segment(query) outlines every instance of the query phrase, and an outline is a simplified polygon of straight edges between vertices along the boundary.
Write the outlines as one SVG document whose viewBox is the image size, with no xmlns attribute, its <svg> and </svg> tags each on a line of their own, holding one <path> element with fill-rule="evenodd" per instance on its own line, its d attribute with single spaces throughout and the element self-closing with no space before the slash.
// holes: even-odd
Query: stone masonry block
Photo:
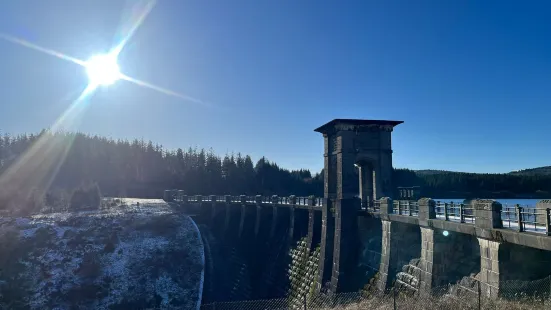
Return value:
<svg viewBox="0 0 551 310">
<path fill-rule="evenodd" d="M 435 219 L 436 217 L 436 213 L 435 208 L 436 204 L 435 201 L 429 198 L 422 198 L 418 201 L 419 211 L 419 221 L 424 220 Z"/>
<path fill-rule="evenodd" d="M 502 228 L 501 214 L 502 206 L 500 203 L 494 200 L 479 200 L 472 200 L 471 202 L 474 208 L 475 221 L 475 225 L 480 228 L 487 229 L 498 228 Z"/>
<path fill-rule="evenodd" d="M 380 199 L 380 213 L 385 215 L 392 214 L 393 212 L 393 201 L 391 198 L 387 197 L 384 197 Z"/>
</svg>

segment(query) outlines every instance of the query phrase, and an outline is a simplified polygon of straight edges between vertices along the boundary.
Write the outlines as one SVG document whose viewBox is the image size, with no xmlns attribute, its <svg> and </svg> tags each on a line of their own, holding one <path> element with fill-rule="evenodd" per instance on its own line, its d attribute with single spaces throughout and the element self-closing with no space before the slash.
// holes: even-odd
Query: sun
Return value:
<svg viewBox="0 0 551 310">
<path fill-rule="evenodd" d="M 90 58 L 85 64 L 86 71 L 91 84 L 97 86 L 107 86 L 111 85 L 121 78 L 121 73 L 119 67 L 117 63 L 117 59 L 115 55 L 107 54 L 99 54 L 101 55 L 96 55 Z"/>
</svg>

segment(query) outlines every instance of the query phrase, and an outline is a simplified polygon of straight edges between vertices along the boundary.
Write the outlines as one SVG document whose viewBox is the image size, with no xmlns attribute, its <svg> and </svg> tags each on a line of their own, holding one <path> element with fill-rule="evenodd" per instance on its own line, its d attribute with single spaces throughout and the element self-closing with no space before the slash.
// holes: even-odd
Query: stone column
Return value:
<svg viewBox="0 0 551 310">
<path fill-rule="evenodd" d="M 353 287 L 353 274 L 357 265 L 358 251 L 360 246 L 358 237 L 357 220 L 357 213 L 360 209 L 360 200 L 356 198 L 349 198 L 347 199 L 337 199 L 337 204 L 335 210 L 335 228 L 334 239 L 333 266 L 331 282 L 331 292 L 335 293 L 355 291 L 357 288 Z"/>
<path fill-rule="evenodd" d="M 258 237 L 259 232 L 261 223 L 262 215 L 262 196 L 258 195 L 256 195 L 255 198 L 256 212 L 255 225 L 254 232 L 256 237 Z"/>
<path fill-rule="evenodd" d="M 241 206 L 241 210 L 239 228 L 239 232 L 238 236 L 240 239 L 245 231 L 248 234 L 254 233 L 254 224 L 256 207 L 247 205 L 247 198 L 245 195 L 241 195 L 240 198 Z"/>
<path fill-rule="evenodd" d="M 320 244 L 320 255 L 318 268 L 317 291 L 323 290 L 325 283 L 331 280 L 331 276 L 333 261 L 334 234 L 335 230 L 335 221 L 333 211 L 333 203 L 331 199 L 325 198 L 324 197 L 322 207 L 321 239 Z"/>
<path fill-rule="evenodd" d="M 174 201 L 174 192 L 171 190 L 165 190 L 164 193 L 163 200 L 166 202 L 170 202 Z"/>
<path fill-rule="evenodd" d="M 502 228 L 502 220 L 501 218 L 502 204 L 494 200 L 472 200 L 473 208 L 474 206 L 475 225 L 477 229 L 477 235 L 486 235 L 490 236 L 487 231 L 494 228 Z"/>
<path fill-rule="evenodd" d="M 358 166 L 359 172 L 359 185 L 361 201 L 364 206 L 368 206 L 373 200 L 373 171 L 372 166 L 366 163 L 362 163 Z"/>
<path fill-rule="evenodd" d="M 381 253 L 381 257 L 379 269 L 379 274 L 377 286 L 380 291 L 386 291 L 390 285 L 390 278 L 388 274 L 389 270 L 391 250 L 391 221 L 385 220 L 381 220 L 382 224 L 382 232 Z"/>
<path fill-rule="evenodd" d="M 536 218 L 536 222 L 541 223 L 545 223 L 546 231 L 546 235 L 549 236 L 551 235 L 551 218 L 550 214 L 551 204 L 551 200 L 547 199 L 545 200 L 541 200 L 538 202 L 536 204 L 537 213 L 542 215 L 537 215 Z"/>
<path fill-rule="evenodd" d="M 292 243 L 293 242 L 299 239 L 300 223 L 300 214 L 296 214 L 300 211 L 296 209 L 296 202 L 297 200 L 295 195 L 290 195 L 288 200 L 289 206 L 290 215 L 289 224 L 289 239 Z"/>
<path fill-rule="evenodd" d="M 418 202 L 419 211 L 418 215 L 419 223 L 420 226 L 429 226 L 430 220 L 436 218 L 435 201 L 429 198 L 421 198 Z"/>
<path fill-rule="evenodd" d="M 279 199 L 277 195 L 273 195 L 271 198 L 272 204 L 272 214 L 273 212 L 272 219 L 270 233 L 270 239 L 272 239 L 275 235 L 276 230 L 278 221 L 278 209 L 277 205 L 278 203 L 278 199 Z"/>
<path fill-rule="evenodd" d="M 382 170 L 380 166 L 380 162 L 377 162 L 375 166 L 374 166 L 372 178 L 373 182 L 373 199 L 375 200 L 382 199 L 380 198 L 387 196 L 385 195 L 384 194 L 383 181 L 382 174 Z"/>
<path fill-rule="evenodd" d="M 481 265 L 481 269 L 477 277 L 480 282 L 481 288 L 481 292 L 485 297 L 494 299 L 498 297 L 500 286 L 500 265 L 499 258 L 500 242 L 492 241 L 486 239 L 478 238 L 479 246 L 480 244 Z"/>
<path fill-rule="evenodd" d="M 226 214 L 224 224 L 223 234 L 225 235 L 229 228 L 231 216 L 231 196 L 227 195 L 225 195 L 225 202 Z"/>
<path fill-rule="evenodd" d="M 316 211 L 314 211 L 314 204 L 315 198 L 313 196 L 309 196 L 311 197 L 308 197 L 308 236 L 306 239 L 306 246 L 309 251 L 312 251 L 314 248 L 314 233 L 316 217 Z"/>
<path fill-rule="evenodd" d="M 386 197 L 380 198 L 380 211 L 382 226 L 381 256 L 379 270 L 379 276 L 377 286 L 381 291 L 385 291 L 389 286 L 390 277 L 388 276 L 391 257 L 391 222 L 388 215 L 393 213 L 393 199 Z"/>
<path fill-rule="evenodd" d="M 217 212 L 216 207 L 216 196 L 214 195 L 210 195 L 209 198 L 211 210 L 210 223 L 211 226 L 214 225 Z"/>
<path fill-rule="evenodd" d="M 428 227 L 430 220 L 436 218 L 435 207 L 435 202 L 429 198 L 423 198 L 418 201 L 419 209 L 419 215 L 418 215 L 421 232 L 421 255 L 419 265 L 420 273 L 419 271 L 420 277 L 419 276 L 420 283 L 419 287 L 420 293 L 430 293 L 433 286 L 433 275 L 434 253 L 434 229 Z"/>
<path fill-rule="evenodd" d="M 422 244 L 420 261 L 419 262 L 420 274 L 419 281 L 420 279 L 419 289 L 420 293 L 425 294 L 431 292 L 433 285 L 433 266 L 434 262 L 433 258 L 434 254 L 434 231 L 432 228 L 424 227 L 420 227 L 421 231 L 421 240 Z"/>
<path fill-rule="evenodd" d="M 500 279 L 499 256 L 499 251 L 500 243 L 492 240 L 492 229 L 497 228 L 502 228 L 501 212 L 502 206 L 499 202 L 492 200 L 471 200 L 474 207 L 475 223 L 480 248 L 481 268 L 479 275 L 477 277 L 481 284 L 482 293 L 489 298 L 497 298 L 499 291 Z"/>
<path fill-rule="evenodd" d="M 379 200 L 380 202 L 380 210 L 381 218 L 388 220 L 388 214 L 392 214 L 393 212 L 393 201 L 391 198 L 387 197 L 384 197 Z"/>
</svg>

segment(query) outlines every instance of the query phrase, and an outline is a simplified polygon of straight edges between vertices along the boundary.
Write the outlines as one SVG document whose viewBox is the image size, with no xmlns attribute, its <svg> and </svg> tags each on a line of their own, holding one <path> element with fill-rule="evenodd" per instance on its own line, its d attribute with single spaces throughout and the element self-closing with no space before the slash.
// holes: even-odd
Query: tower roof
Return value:
<svg viewBox="0 0 551 310">
<path fill-rule="evenodd" d="M 379 126 L 389 126 L 393 127 L 403 123 L 403 121 L 387 120 L 377 120 L 355 119 L 333 119 L 333 120 L 325 124 L 314 130 L 314 131 L 322 133 L 326 133 L 332 130 L 334 130 L 337 125 L 354 126 L 358 126 L 358 127 L 378 125 Z"/>
</svg>

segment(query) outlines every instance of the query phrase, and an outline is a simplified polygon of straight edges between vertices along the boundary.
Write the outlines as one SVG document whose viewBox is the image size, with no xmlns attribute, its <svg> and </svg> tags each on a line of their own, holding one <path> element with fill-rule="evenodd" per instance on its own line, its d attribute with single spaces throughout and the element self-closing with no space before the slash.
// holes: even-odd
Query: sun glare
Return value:
<svg viewBox="0 0 551 310">
<path fill-rule="evenodd" d="M 85 67 L 91 84 L 98 86 L 108 86 L 114 83 L 121 78 L 121 74 L 117 62 L 116 56 L 108 54 L 103 54 L 99 55 L 96 55 L 92 57 L 85 63 Z"/>
</svg>

